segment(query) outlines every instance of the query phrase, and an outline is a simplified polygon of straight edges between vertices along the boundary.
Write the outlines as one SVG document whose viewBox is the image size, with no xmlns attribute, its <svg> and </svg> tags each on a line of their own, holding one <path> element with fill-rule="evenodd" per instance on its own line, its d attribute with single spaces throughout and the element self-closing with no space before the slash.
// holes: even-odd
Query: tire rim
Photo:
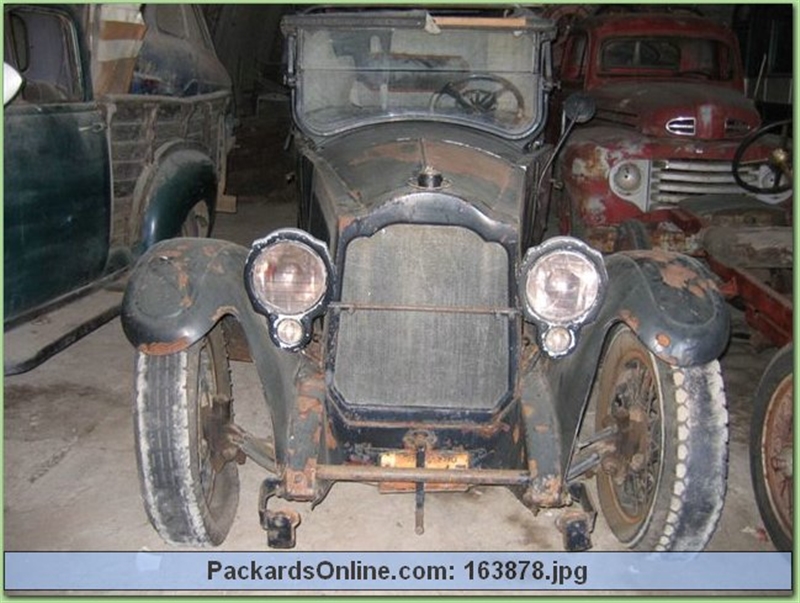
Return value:
<svg viewBox="0 0 800 603">
<path fill-rule="evenodd" d="M 223 456 L 222 443 L 225 433 L 225 428 L 231 421 L 230 399 L 219 388 L 220 381 L 216 373 L 215 352 L 208 339 L 200 350 L 198 359 L 197 390 L 199 411 L 198 416 L 198 457 L 199 475 L 204 498 L 211 509 L 213 510 L 217 483 L 217 478 L 223 471 L 226 461 Z"/>
<path fill-rule="evenodd" d="M 597 476 L 598 493 L 605 517 L 612 531 L 621 543 L 632 546 L 644 533 L 651 516 L 663 465 L 664 434 L 662 408 L 662 398 L 655 368 L 648 352 L 637 345 L 623 344 L 610 359 L 613 377 L 602 380 L 596 422 L 597 431 L 611 427 L 616 428 L 613 450 L 603 456 L 602 467 Z"/>
<path fill-rule="evenodd" d="M 767 495 L 771 506 L 783 532 L 791 539 L 793 534 L 793 496 L 794 492 L 793 477 L 793 380 L 792 375 L 787 375 L 780 382 L 773 392 L 768 405 L 761 434 L 762 467 L 765 479 Z"/>
</svg>

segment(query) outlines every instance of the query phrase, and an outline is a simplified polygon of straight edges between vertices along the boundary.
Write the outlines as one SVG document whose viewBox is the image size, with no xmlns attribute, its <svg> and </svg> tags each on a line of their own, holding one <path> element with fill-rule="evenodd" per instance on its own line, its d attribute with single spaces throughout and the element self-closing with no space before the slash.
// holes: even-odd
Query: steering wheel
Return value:
<svg viewBox="0 0 800 603">
<path fill-rule="evenodd" d="M 435 111 L 443 98 L 448 97 L 454 99 L 456 105 L 468 114 L 487 114 L 496 112 L 500 96 L 508 92 L 513 96 L 515 103 L 515 113 L 520 113 L 524 107 L 524 99 L 518 88 L 507 79 L 491 74 L 473 74 L 464 78 L 446 83 L 439 91 L 433 94 L 430 103 L 430 110 Z"/>
<path fill-rule="evenodd" d="M 791 120 L 784 120 L 762 127 L 748 135 L 741 143 L 734 154 L 732 167 L 734 179 L 740 187 L 749 192 L 757 194 L 768 194 L 772 195 L 783 193 L 791 189 L 793 185 L 792 149 L 791 128 Z M 771 150 L 766 158 L 745 161 L 744 158 L 747 153 L 760 139 L 776 131 L 780 131 L 779 145 Z M 741 172 L 743 166 L 762 165 L 768 172 L 765 178 L 761 178 L 761 182 L 766 181 L 766 184 L 756 185 L 745 181 Z"/>
</svg>

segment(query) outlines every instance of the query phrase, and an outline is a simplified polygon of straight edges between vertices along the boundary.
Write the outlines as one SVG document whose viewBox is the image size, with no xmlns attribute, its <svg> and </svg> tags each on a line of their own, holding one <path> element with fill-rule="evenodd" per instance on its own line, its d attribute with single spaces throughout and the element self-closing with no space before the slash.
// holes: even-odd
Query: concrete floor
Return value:
<svg viewBox="0 0 800 603">
<path fill-rule="evenodd" d="M 134 353 L 115 320 L 33 371 L 4 380 L 4 541 L 6 550 L 169 550 L 148 523 L 141 502 L 135 464 L 131 406 Z M 554 525 L 559 512 L 544 512 L 535 517 L 503 488 L 478 487 L 465 494 L 431 494 L 427 499 L 424 536 L 414 534 L 414 504 L 412 495 L 381 495 L 370 485 L 336 484 L 325 502 L 311 512 L 307 505 L 296 505 L 303 514 L 296 549 L 300 551 L 378 550 L 443 551 L 562 551 L 561 537 Z M 765 533 L 751 489 L 747 446 L 751 398 L 759 377 L 775 350 L 756 350 L 745 340 L 735 339 L 722 361 L 730 410 L 731 430 L 729 484 L 724 514 L 708 549 L 715 551 L 774 551 Z M 268 194 L 257 187 L 249 189 L 240 180 L 238 213 L 219 215 L 215 236 L 247 244 L 276 226 L 294 224 L 293 186 L 279 179 Z M 241 469 L 242 488 L 238 515 L 222 550 L 266 551 L 266 536 L 259 526 L 256 503 L 262 475 L 255 463 L 247 462 Z M 233 378 L 238 421 L 256 423 L 263 419 L 260 386 L 251 364 L 233 363 Z M 600 518 L 593 539 L 598 550 L 615 549 L 614 540 Z M 735 331 L 745 330 L 740 316 L 736 317 Z"/>
</svg>

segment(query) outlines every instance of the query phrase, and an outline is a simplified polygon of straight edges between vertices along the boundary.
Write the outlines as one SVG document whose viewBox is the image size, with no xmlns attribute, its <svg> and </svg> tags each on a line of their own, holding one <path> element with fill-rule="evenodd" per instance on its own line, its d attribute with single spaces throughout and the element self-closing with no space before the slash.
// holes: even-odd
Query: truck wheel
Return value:
<svg viewBox="0 0 800 603">
<path fill-rule="evenodd" d="M 778 352 L 766 369 L 756 392 L 750 438 L 750 460 L 752 481 L 759 510 L 767 530 L 776 548 L 782 551 L 792 551 L 793 540 L 793 345 L 788 345 Z"/>
<path fill-rule="evenodd" d="M 652 354 L 626 325 L 612 331 L 599 376 L 595 428 L 613 433 L 609 440 L 612 444 L 602 455 L 597 477 L 598 497 L 604 517 L 619 542 L 629 549 L 649 551 L 700 551 L 711 538 L 722 511 L 727 475 L 727 411 L 722 379 L 718 362 L 695 367 L 678 367 L 667 364 Z"/>
<path fill-rule="evenodd" d="M 152 524 L 163 539 L 172 544 L 200 546 L 217 545 L 224 540 L 232 524 L 238 506 L 239 484 L 236 450 L 225 449 L 225 429 L 232 421 L 232 391 L 228 358 L 221 326 L 217 326 L 204 338 L 183 351 L 159 356 L 137 353 L 136 363 L 134 423 L 136 450 L 141 488 L 145 509 Z"/>
<path fill-rule="evenodd" d="M 186 217 L 181 227 L 180 237 L 194 237 L 205 238 L 209 236 L 211 223 L 208 205 L 205 201 L 200 201 L 192 207 Z"/>
</svg>

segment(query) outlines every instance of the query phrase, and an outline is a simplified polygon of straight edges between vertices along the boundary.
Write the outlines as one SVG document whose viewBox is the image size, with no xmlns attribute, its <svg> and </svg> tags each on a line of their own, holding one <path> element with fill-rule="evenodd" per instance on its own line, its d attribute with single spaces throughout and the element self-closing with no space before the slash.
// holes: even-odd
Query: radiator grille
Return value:
<svg viewBox="0 0 800 603">
<path fill-rule="evenodd" d="M 650 184 L 650 204 L 667 203 L 676 203 L 688 197 L 711 194 L 740 194 L 744 192 L 737 184 L 734 179 L 730 162 L 723 162 L 683 160 L 662 160 L 653 162 Z M 744 181 L 756 185 L 758 180 L 758 166 L 741 166 L 740 174 Z"/>
<path fill-rule="evenodd" d="M 372 236 L 354 239 L 347 247 L 335 347 L 334 386 L 349 405 L 381 407 L 413 407 L 485 410 L 493 408 L 509 389 L 509 333 L 514 314 L 509 308 L 508 255 L 499 243 L 488 243 L 472 231 L 462 227 L 403 224 L 388 226 Z"/>
</svg>

